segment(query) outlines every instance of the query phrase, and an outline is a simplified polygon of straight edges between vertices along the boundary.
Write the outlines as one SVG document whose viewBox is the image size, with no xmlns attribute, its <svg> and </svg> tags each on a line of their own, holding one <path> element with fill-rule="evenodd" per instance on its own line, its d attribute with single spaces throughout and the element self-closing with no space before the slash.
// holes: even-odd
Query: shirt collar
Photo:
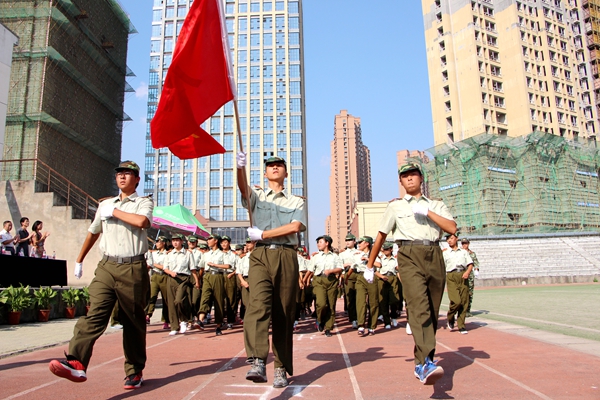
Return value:
<svg viewBox="0 0 600 400">
<path fill-rule="evenodd" d="M 283 187 L 281 192 L 277 193 L 274 193 L 274 191 L 269 187 L 268 186 L 265 190 L 265 193 L 267 196 L 272 193 L 276 194 L 274 195 L 280 194 L 284 196 L 286 198 L 288 197 L 285 190 L 285 187 Z"/>
<path fill-rule="evenodd" d="M 186 249 L 182 247 L 182 249 L 181 250 L 173 249 L 173 252 L 178 253 L 180 253 L 185 254 L 187 250 Z"/>
<path fill-rule="evenodd" d="M 131 195 L 127 196 L 122 202 L 132 201 L 136 201 L 134 200 L 140 196 L 134 191 Z M 113 199 L 113 202 L 116 202 L 120 201 L 120 194 Z"/>
<path fill-rule="evenodd" d="M 404 199 L 408 202 L 409 202 L 413 199 L 417 199 L 414 196 L 407 194 L 402 198 Z M 423 199 L 428 202 L 430 202 L 430 198 L 429 200 L 426 196 L 422 195 L 419 200 L 422 199 Z"/>
</svg>

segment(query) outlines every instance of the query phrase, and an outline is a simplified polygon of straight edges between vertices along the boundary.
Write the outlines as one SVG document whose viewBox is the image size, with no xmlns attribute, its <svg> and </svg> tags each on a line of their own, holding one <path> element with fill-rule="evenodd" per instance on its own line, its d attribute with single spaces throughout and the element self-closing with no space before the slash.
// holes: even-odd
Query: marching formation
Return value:
<svg viewBox="0 0 600 400">
<path fill-rule="evenodd" d="M 104 331 L 114 309 L 123 328 L 123 348 L 125 356 L 125 389 L 141 388 L 146 358 L 146 326 L 154 312 L 159 293 L 162 299 L 162 320 L 170 335 L 184 334 L 193 329 L 203 330 L 214 323 L 215 334 L 242 324 L 249 369 L 245 378 L 254 382 L 267 382 L 266 365 L 270 347 L 269 331 L 274 358 L 274 388 L 288 387 L 288 375 L 293 375 L 293 334 L 300 320 L 314 318 L 316 330 L 331 338 L 335 326 L 337 298 L 343 297 L 344 311 L 359 337 L 374 336 L 380 320 L 387 331 L 396 326 L 406 304 L 406 334 L 413 334 L 415 362 L 414 374 L 423 384 L 434 384 L 445 372 L 434 360 L 440 303 L 447 281 L 449 301 L 448 328 L 453 330 L 456 323 L 461 334 L 467 333 L 464 319 L 471 314 L 473 267 L 479 266 L 466 238 L 459 249 L 455 222 L 444 204 L 421 195 L 422 172 L 418 164 L 406 164 L 399 169 L 399 178 L 408 195 L 390 202 L 384 214 L 376 237 L 346 235 L 344 251 L 335 250 L 331 236 L 320 235 L 315 242 L 318 251 L 309 256 L 299 242 L 299 232 L 305 231 L 307 218 L 304 198 L 286 194 L 283 184 L 287 176 L 286 160 L 272 156 L 264 161 L 268 188 L 252 188 L 244 183 L 245 153 L 239 153 L 237 159 L 239 189 L 243 205 L 251 211 L 252 221 L 245 243 L 233 246 L 229 236 L 210 235 L 203 244 L 198 237 L 173 234 L 170 239 L 160 235 L 149 252 L 146 230 L 150 225 L 153 207 L 151 199 L 137 196 L 135 189 L 139 183 L 139 166 L 127 160 L 116 167 L 116 182 L 122 193 L 101 203 L 78 257 L 75 275 L 81 277 L 84 257 L 98 239 L 104 256 L 89 287 L 91 302 L 89 314 L 78 321 L 65 360 L 52 360 L 49 367 L 54 374 L 75 382 L 84 382 L 94 343 Z M 443 232 L 447 233 L 448 248 L 442 249 L 440 242 Z M 394 240 L 385 241 L 390 232 Z"/>
</svg>

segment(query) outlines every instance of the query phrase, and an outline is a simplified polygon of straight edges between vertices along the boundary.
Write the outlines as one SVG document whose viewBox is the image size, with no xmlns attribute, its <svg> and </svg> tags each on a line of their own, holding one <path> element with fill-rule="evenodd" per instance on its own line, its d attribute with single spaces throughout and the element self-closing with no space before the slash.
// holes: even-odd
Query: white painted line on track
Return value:
<svg viewBox="0 0 600 400">
<path fill-rule="evenodd" d="M 12 395 L 8 397 L 4 398 L 4 400 L 11 400 L 47 387 L 56 383 L 66 381 L 66 379 L 56 379 L 46 383 L 16 394 Z M 92 371 L 117 361 L 124 359 L 124 355 L 97 365 L 88 369 L 86 372 Z M 181 336 L 176 337 L 172 338 L 148 347 L 146 348 L 147 350 L 152 348 L 157 347 L 175 340 L 179 339 Z"/>
<path fill-rule="evenodd" d="M 230 360 L 218 370 L 214 373 L 213 373 L 211 377 L 205 381 L 188 394 L 183 400 L 189 400 L 193 398 L 197 394 L 205 387 L 215 379 L 217 378 L 220 373 L 226 370 L 245 352 L 245 348 L 239 352 Z"/>
<path fill-rule="evenodd" d="M 513 378 L 501 372 L 482 363 L 463 354 L 459 351 L 451 348 L 438 341 L 437 344 L 452 352 L 473 363 L 499 376 L 520 387 L 545 400 L 552 400 L 551 398 L 536 390 Z"/>
<path fill-rule="evenodd" d="M 342 336 L 336 324 L 336 335 L 340 344 L 341 349 L 344 360 L 351 380 L 356 400 L 363 400 L 363 398 L 357 381 L 347 352 L 342 339 Z"/>
</svg>

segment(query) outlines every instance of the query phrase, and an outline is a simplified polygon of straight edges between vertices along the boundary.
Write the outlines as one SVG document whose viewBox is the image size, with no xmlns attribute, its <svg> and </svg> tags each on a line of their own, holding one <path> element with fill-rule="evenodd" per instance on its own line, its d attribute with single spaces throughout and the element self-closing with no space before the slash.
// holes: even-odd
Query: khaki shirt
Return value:
<svg viewBox="0 0 600 400">
<path fill-rule="evenodd" d="M 135 192 L 121 201 L 118 196 L 104 200 L 99 205 L 94 219 L 88 230 L 93 234 L 97 234 L 102 233 L 99 244 L 100 250 L 104 255 L 116 257 L 129 257 L 144 254 L 148 251 L 147 233 L 146 229 L 134 227 L 114 217 L 104 220 L 100 219 L 100 211 L 104 205 L 114 204 L 117 209 L 129 213 L 141 215 L 145 216 L 152 223 L 152 214 L 154 205 L 152 200 L 147 197 L 141 197 Z"/>
<path fill-rule="evenodd" d="M 187 249 L 191 254 L 193 258 L 193 262 L 196 269 L 201 269 L 199 268 L 202 257 L 202 253 L 197 247 L 192 250 Z"/>
<path fill-rule="evenodd" d="M 342 261 L 343 267 L 344 269 L 342 273 L 344 276 L 347 272 L 345 265 L 347 264 L 351 264 L 351 266 L 347 269 L 351 269 L 355 263 L 355 254 L 358 250 L 354 248 L 348 248 L 339 254 L 339 255 Z"/>
<path fill-rule="evenodd" d="M 384 257 L 381 258 L 381 265 L 382 265 L 379 271 L 381 274 L 385 275 L 389 273 L 397 274 L 398 272 L 398 266 L 396 258 L 395 259 L 392 255 L 388 258 L 384 256 Z"/>
<path fill-rule="evenodd" d="M 463 270 L 467 269 L 468 265 L 473 264 L 473 261 L 469 254 L 466 250 L 459 248 L 456 250 L 449 248 L 443 251 L 444 260 L 446 265 L 446 272 L 451 272 L 458 269 Z"/>
<path fill-rule="evenodd" d="M 196 270 L 197 268 L 194 264 L 194 260 L 192 254 L 184 248 L 180 250 L 173 249 L 167 256 L 166 259 L 166 268 L 178 274 L 190 275 L 192 270 Z"/>
<path fill-rule="evenodd" d="M 353 269 L 358 272 L 364 272 L 366 269 L 367 262 L 369 258 L 370 254 L 370 251 L 366 253 L 360 250 L 356 252 L 354 256 L 355 262 Z M 378 255 L 375 260 L 375 263 L 381 263 L 381 259 Z M 378 268 L 374 266 L 374 270 L 378 270 Z"/>
<path fill-rule="evenodd" d="M 200 263 L 200 269 L 205 269 L 206 272 L 215 271 L 220 272 L 224 272 L 225 270 L 221 268 L 216 268 L 205 265 L 210 262 L 211 263 L 217 264 L 221 265 L 226 263 L 224 261 L 223 252 L 219 249 L 214 250 L 210 250 L 204 253 L 202 259 Z"/>
<path fill-rule="evenodd" d="M 152 264 L 153 268 L 152 269 L 153 273 L 161 274 L 165 273 L 160 269 L 159 269 L 153 266 L 156 265 L 160 265 L 164 267 L 167 255 L 167 253 L 164 249 L 160 251 L 148 252 L 152 254 Z"/>
<path fill-rule="evenodd" d="M 327 253 L 320 251 L 311 258 L 308 269 L 314 273 L 314 276 L 319 276 L 323 274 L 325 270 L 329 270 L 339 268 L 343 268 L 342 260 L 338 255 L 332 252 Z"/>
<path fill-rule="evenodd" d="M 248 275 L 250 264 L 249 265 L 250 257 L 250 253 L 247 253 L 244 257 L 240 258 L 236 265 L 236 273 L 242 275 L 243 277 L 247 277 Z"/>
<path fill-rule="evenodd" d="M 308 269 L 309 264 L 309 260 L 305 259 L 303 256 L 299 255 L 297 255 L 299 268 L 299 272 L 307 271 Z"/>
<path fill-rule="evenodd" d="M 394 240 L 429 240 L 434 241 L 439 240 L 442 234 L 441 228 L 431 220 L 425 216 L 419 215 L 415 215 L 412 210 L 412 205 L 416 203 L 424 204 L 428 205 L 429 209 L 442 217 L 453 221 L 454 220 L 444 202 L 427 199 L 424 195 L 418 199 L 407 194 L 401 199 L 393 201 L 389 203 L 379 224 L 380 228 L 379 231 L 386 234 L 392 232 Z"/>
<path fill-rule="evenodd" d="M 252 212 L 254 225 L 261 230 L 270 230 L 290 223 L 296 221 L 302 223 L 301 231 L 306 231 L 307 220 L 305 208 L 305 202 L 303 198 L 293 195 L 286 194 L 285 189 L 277 194 L 271 189 L 253 188 L 250 195 L 250 204 Z M 269 243 L 280 244 L 298 245 L 298 237 L 295 233 L 290 235 L 282 236 L 269 239 Z M 243 206 L 248 209 L 248 202 L 244 199 L 242 199 Z"/>
<path fill-rule="evenodd" d="M 225 271 L 228 273 L 235 272 L 237 263 L 239 259 L 239 257 L 234 251 L 230 250 L 227 252 L 223 251 L 223 258 L 224 262 L 221 264 L 227 264 L 231 266 Z"/>
</svg>

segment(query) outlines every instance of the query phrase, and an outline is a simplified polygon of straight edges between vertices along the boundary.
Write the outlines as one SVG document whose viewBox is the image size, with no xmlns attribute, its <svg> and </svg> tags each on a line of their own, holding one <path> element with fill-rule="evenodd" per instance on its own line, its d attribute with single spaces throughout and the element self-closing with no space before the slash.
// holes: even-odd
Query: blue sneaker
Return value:
<svg viewBox="0 0 600 400">
<path fill-rule="evenodd" d="M 425 364 L 421 365 L 421 364 L 415 366 L 414 375 L 425 385 L 432 385 L 439 379 L 443 376 L 444 372 L 442 367 L 438 366 L 427 357 L 425 358 Z"/>
</svg>

